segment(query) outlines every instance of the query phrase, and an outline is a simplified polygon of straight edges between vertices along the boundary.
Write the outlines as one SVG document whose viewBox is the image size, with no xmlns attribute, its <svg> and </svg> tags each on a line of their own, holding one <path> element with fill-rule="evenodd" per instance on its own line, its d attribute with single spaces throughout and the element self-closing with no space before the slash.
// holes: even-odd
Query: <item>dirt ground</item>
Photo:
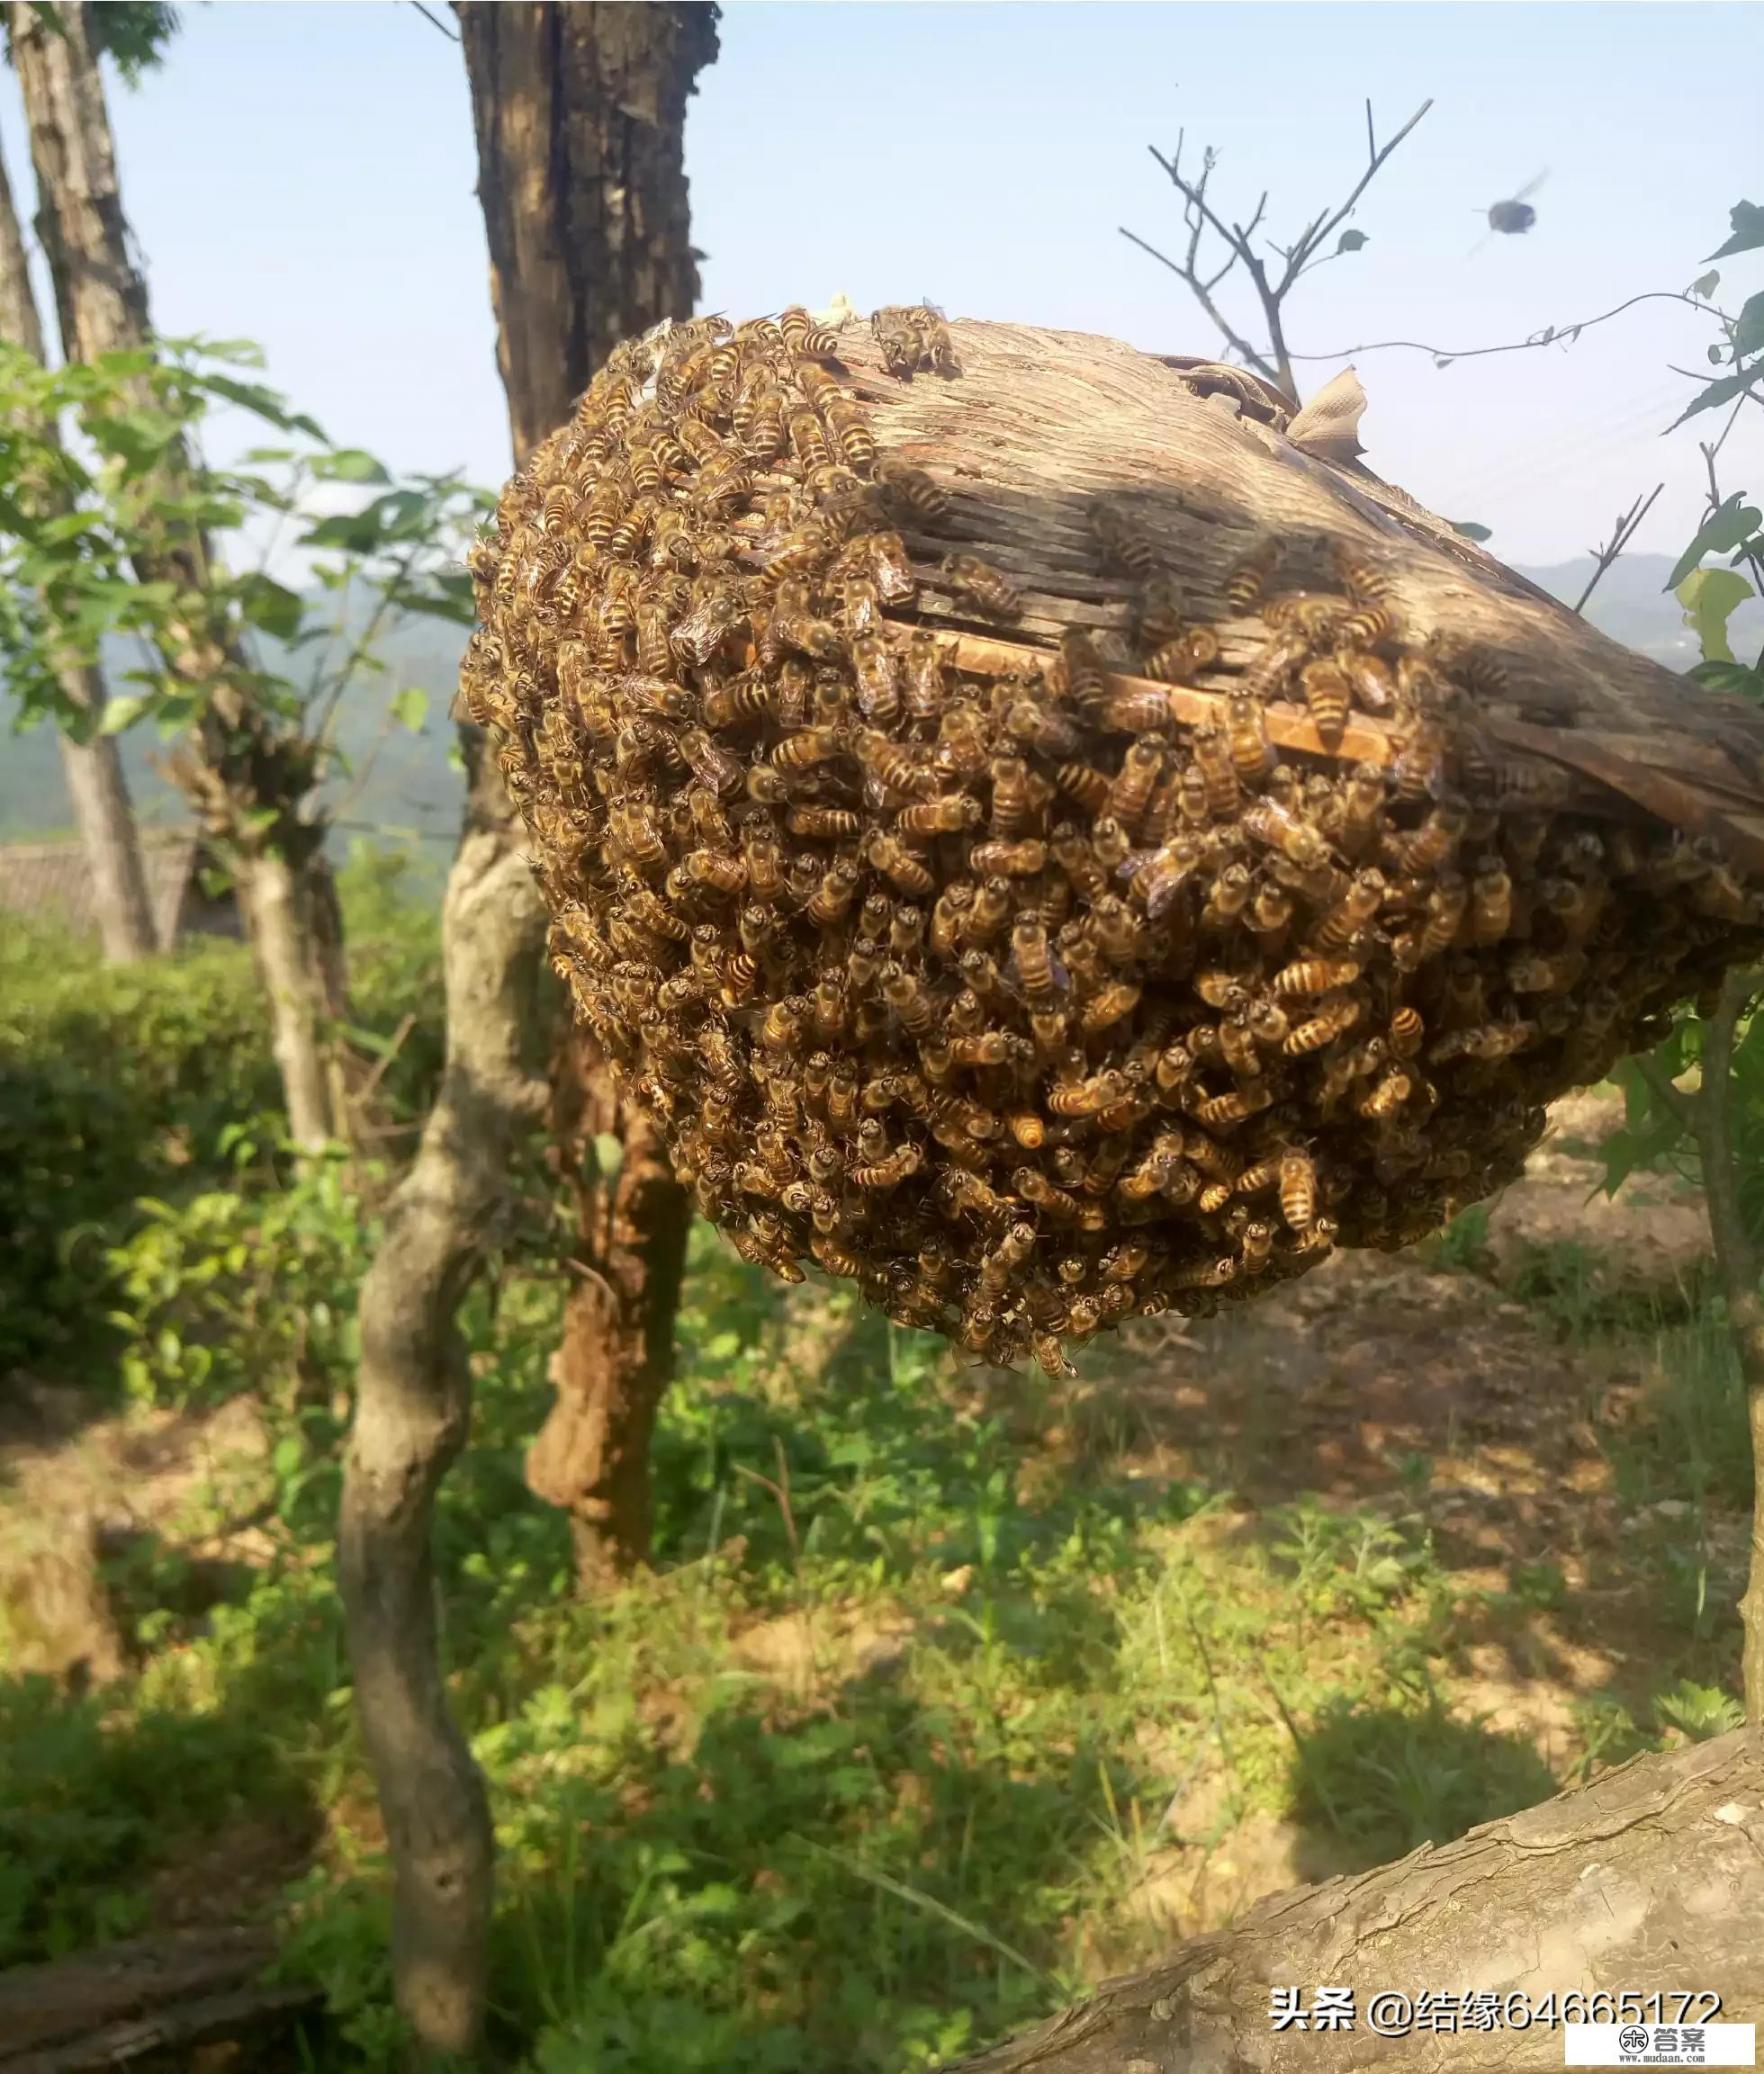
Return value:
<svg viewBox="0 0 1764 2074">
<path fill-rule="evenodd" d="M 1586 1095 L 1562 1106 L 1525 1179 L 1491 1207 L 1476 1259 L 1445 1266 L 1437 1253 L 1342 1255 L 1251 1311 L 1200 1326 L 1169 1319 L 1139 1326 L 1063 1402 L 1060 1427 L 1039 1443 L 1147 1478 L 1208 1477 L 1259 1509 L 1307 1494 L 1344 1505 L 1400 1500 L 1423 1509 L 1442 1559 L 1469 1590 L 1502 1590 L 1522 1565 L 1556 1564 L 1567 1590 L 1560 1610 L 1472 1646 L 1449 1687 L 1453 1707 L 1559 1751 L 1577 1701 L 1609 1684 L 1646 1611 L 1624 1545 L 1636 1533 L 1590 1419 L 1618 1417 L 1642 1378 L 1566 1337 L 1547 1307 L 1514 1294 L 1540 1252 L 1579 1259 L 1592 1295 L 1671 1296 L 1702 1271 L 1708 1245 L 1698 1198 L 1666 1182 L 1644 1181 L 1605 1201 L 1593 1149 L 1622 1119 L 1611 1101 Z M 248 1508 L 227 1499 L 260 1480 L 266 1440 L 249 1405 L 88 1421 L 67 1393 L 24 1391 L 0 1407 L 0 1630 L 11 1672 L 43 1671 L 77 1690 L 127 1670 L 130 1641 L 104 1580 L 106 1559 L 131 1545 L 176 1550 L 194 1603 L 222 1596 L 229 1567 L 262 1561 L 267 1547 Z M 1292 1826 L 1259 1815 L 1218 1836 L 1217 1781 L 1204 1780 L 1166 1817 L 1171 1837 L 1207 1838 L 1203 1851 L 1174 1847 L 1153 1865 L 1133 1905 L 1149 1919 L 1188 1930 L 1227 1919 L 1265 1894 L 1324 1870 L 1304 1857 Z M 235 1921 L 299 1870 L 300 1843 L 246 1820 L 160 1879 L 162 1919 L 180 1925 Z M 748 1666 L 789 1683 L 806 1677 L 817 1649 L 790 1616 L 744 1638 Z M 861 1638 L 879 1659 L 905 1646 L 892 1631 Z"/>
</svg>

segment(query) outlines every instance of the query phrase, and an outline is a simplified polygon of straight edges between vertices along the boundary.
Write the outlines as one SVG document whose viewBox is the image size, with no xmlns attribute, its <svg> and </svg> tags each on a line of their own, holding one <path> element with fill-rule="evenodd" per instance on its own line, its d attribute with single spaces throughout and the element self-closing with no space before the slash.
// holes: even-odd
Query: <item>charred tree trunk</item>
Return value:
<svg viewBox="0 0 1764 2074">
<path fill-rule="evenodd" d="M 340 962 L 319 928 L 339 911 L 319 829 L 301 820 L 298 809 L 314 777 L 310 746 L 276 728 L 250 698 L 241 660 L 208 630 L 194 625 L 175 638 L 167 663 L 203 694 L 194 752 L 173 768 L 233 866 L 269 999 L 292 1136 L 305 1149 L 346 1133 L 350 1120 L 338 1095 L 343 1075 L 329 1031 L 344 1015 Z M 24 101 L 40 204 L 37 226 L 49 262 L 66 358 L 88 362 L 107 352 L 152 343 L 146 282 L 135 262 L 120 193 L 113 142 L 86 0 L 69 0 L 50 16 L 15 0 L 7 12 L 13 59 Z M 211 567 L 208 543 L 197 530 L 173 522 L 132 557 L 141 582 L 168 580 L 200 597 Z M 165 464 L 168 493 L 189 472 L 188 454 L 174 447 Z M 275 919 L 274 941 L 256 934 L 259 916 Z"/>
<path fill-rule="evenodd" d="M 961 2064 L 967 2074 L 1337 2074 L 1381 2064 L 1465 2074 L 1560 2066 L 1563 2047 L 1554 2026 L 1430 2029 L 1384 2038 L 1370 2031 L 1367 2014 L 1379 1993 L 1518 1996 L 1536 2005 L 1548 1994 L 1651 1995 L 1668 1987 L 1718 1992 L 1724 2022 L 1764 2019 L 1764 1738 L 1745 1730 L 1670 1756 L 1638 1758 L 1579 1790 L 1374 1871 L 1271 1898 L 1231 1931 L 1187 1942 L 1151 1971 L 1111 1982 L 1040 2030 Z M 1273 2027 L 1273 1991 L 1300 1989 L 1307 2007 L 1319 1986 L 1354 1990 L 1356 2028 Z M 1664 2012 L 1641 2021 L 1674 2022 L 1677 1997 L 1667 1994 Z"/>
<path fill-rule="evenodd" d="M 525 4 L 457 6 L 471 87 L 501 369 L 519 461 L 562 422 L 613 344 L 664 319 L 689 317 L 699 288 L 683 160 L 684 111 L 699 71 L 717 55 L 715 6 Z M 555 1105 L 580 1211 L 563 1337 L 552 1368 L 558 1401 L 529 1461 L 534 1492 L 571 1513 L 582 1582 L 589 1587 L 642 1561 L 648 1553 L 648 1446 L 657 1404 L 672 1371 L 674 1317 L 689 1222 L 688 1204 L 646 1126 L 618 1100 L 591 1045 L 577 1034 L 561 1043 L 554 1071 Z M 604 1180 L 582 1155 L 593 1136 L 609 1132 L 626 1146 L 617 1176 Z"/>
<path fill-rule="evenodd" d="M 492 1833 L 483 1780 L 447 1707 L 438 1641 L 431 1535 L 435 1490 L 469 1432 L 472 1375 L 454 1316 L 504 1196 L 504 1175 L 514 1147 L 543 1111 L 542 912 L 494 764 L 480 745 L 467 744 L 472 774 L 465 829 L 443 905 L 448 1054 L 441 1089 L 360 1297 L 362 1355 L 340 1520 L 339 1563 L 359 1719 L 380 1797 L 394 1870 L 394 1975 L 398 2004 L 426 2052 L 470 2052 L 483 2028 L 492 1886 Z"/>
<path fill-rule="evenodd" d="M 98 730 L 107 695 L 103 676 L 97 668 L 69 660 L 58 669 L 60 688 L 68 706 L 81 716 L 78 736 L 64 725 L 58 729 L 64 774 L 91 877 L 94 910 L 106 961 L 125 964 L 150 954 L 157 947 L 134 818 L 116 740 Z M 0 162 L 0 340 L 21 347 L 40 363 L 45 359 L 44 338 L 30 278 L 23 236 L 4 166 Z"/>
</svg>

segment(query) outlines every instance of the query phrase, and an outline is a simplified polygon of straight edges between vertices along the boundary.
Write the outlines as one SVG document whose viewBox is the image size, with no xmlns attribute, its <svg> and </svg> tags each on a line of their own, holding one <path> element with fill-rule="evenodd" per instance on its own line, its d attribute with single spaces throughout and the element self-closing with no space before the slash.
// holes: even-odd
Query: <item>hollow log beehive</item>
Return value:
<svg viewBox="0 0 1764 2074">
<path fill-rule="evenodd" d="M 627 343 L 508 489 L 473 563 L 481 621 L 462 675 L 466 708 L 493 732 L 552 916 L 552 959 L 628 1092 L 660 1122 L 680 1177 L 743 1254 L 794 1280 L 816 1262 L 904 1323 L 943 1331 L 982 1358 L 1063 1364 L 1063 1346 L 1138 1313 L 1202 1311 L 1264 1291 L 1344 1246 L 1402 1247 L 1518 1173 L 1556 1095 L 1595 1080 L 1764 940 L 1764 720 L 1619 648 L 1353 462 L 1323 459 L 1272 395 L 1233 370 L 1151 357 L 1109 340 L 942 318 L 924 307 L 826 329 L 799 311 L 739 327 L 704 319 Z"/>
</svg>

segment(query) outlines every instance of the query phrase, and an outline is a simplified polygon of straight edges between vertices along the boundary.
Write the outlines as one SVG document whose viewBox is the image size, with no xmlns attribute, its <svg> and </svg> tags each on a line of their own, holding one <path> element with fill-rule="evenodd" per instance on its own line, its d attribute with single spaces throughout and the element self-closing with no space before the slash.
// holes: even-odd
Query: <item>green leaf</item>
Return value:
<svg viewBox="0 0 1764 2074">
<path fill-rule="evenodd" d="M 1676 587 L 1676 596 L 1685 609 L 1686 623 L 1696 631 L 1705 659 L 1731 662 L 1735 660 L 1727 640 L 1726 625 L 1735 610 L 1754 595 L 1751 583 L 1731 570 L 1697 569 Z"/>
<path fill-rule="evenodd" d="M 391 699 L 389 709 L 394 720 L 408 731 L 414 734 L 421 731 L 429 706 L 429 694 L 421 688 L 412 686 L 399 690 Z"/>
<path fill-rule="evenodd" d="M 1714 365 L 1720 365 L 1726 357 L 1724 347 L 1712 344 L 1706 348 L 1706 356 L 1709 362 Z"/>
<path fill-rule="evenodd" d="M 323 443 L 326 437 L 322 428 L 311 418 L 290 409 L 285 399 L 265 385 L 249 383 L 206 371 L 201 377 L 201 387 L 283 430 L 297 431 Z"/>
<path fill-rule="evenodd" d="M 1764 208 L 1743 200 L 1734 206 L 1730 213 L 1731 234 L 1727 241 L 1707 257 L 1714 260 L 1764 246 Z"/>
<path fill-rule="evenodd" d="M 1739 695 L 1755 703 L 1764 704 L 1764 669 L 1752 668 L 1730 661 L 1706 660 L 1693 666 L 1687 674 L 1691 679 L 1712 690 Z"/>
<path fill-rule="evenodd" d="M 1733 347 L 1736 360 L 1764 348 L 1764 290 L 1748 298 L 1736 319 Z"/>
<path fill-rule="evenodd" d="M 615 1181 L 623 1162 L 624 1150 L 621 1139 L 610 1133 L 598 1133 L 593 1140 L 593 1153 L 599 1178 L 609 1185 Z"/>
<path fill-rule="evenodd" d="M 345 553 L 361 555 L 374 552 L 381 543 L 381 533 L 375 507 L 370 505 L 364 511 L 354 514 L 336 514 L 319 521 L 301 536 L 298 544 L 319 549 L 334 549 Z M 334 587 L 346 580 L 341 572 L 335 572 Z"/>
<path fill-rule="evenodd" d="M 1474 542 L 1486 541 L 1492 537 L 1492 529 L 1477 522 L 1449 522 L 1454 532 Z"/>
<path fill-rule="evenodd" d="M 1338 254 L 1349 254 L 1359 251 L 1369 242 L 1367 234 L 1355 229 L 1344 230 L 1339 239 L 1337 247 Z"/>
<path fill-rule="evenodd" d="M 99 732 L 105 735 L 115 735 L 125 730 L 154 703 L 151 697 L 142 695 L 126 695 L 111 698 L 105 706 Z"/>
<path fill-rule="evenodd" d="M 1745 504 L 1744 493 L 1733 493 L 1706 520 L 1675 566 L 1663 589 L 1673 592 L 1708 554 L 1724 552 L 1737 547 L 1751 536 L 1764 517 L 1757 507 Z"/>
<path fill-rule="evenodd" d="M 312 457 L 310 465 L 314 477 L 323 480 L 382 484 L 390 482 L 391 478 L 383 465 L 371 455 L 360 449 L 339 449 Z"/>
<path fill-rule="evenodd" d="M 1666 430 L 1670 431 L 1700 413 L 1732 401 L 1754 385 L 1764 373 L 1764 362 L 1758 362 L 1748 369 L 1709 383 L 1692 403 Z"/>
<path fill-rule="evenodd" d="M 235 587 L 235 595 L 246 622 L 282 642 L 292 642 L 299 635 L 305 610 L 304 603 L 298 593 L 260 573 L 253 573 L 239 580 Z"/>
<path fill-rule="evenodd" d="M 457 739 L 450 744 L 446 753 L 446 762 L 449 769 L 463 776 L 466 769 L 464 755 Z"/>
<path fill-rule="evenodd" d="M 1697 278 L 1690 286 L 1688 294 L 1705 301 L 1711 298 L 1720 281 L 1719 271 L 1712 270 Z"/>
</svg>

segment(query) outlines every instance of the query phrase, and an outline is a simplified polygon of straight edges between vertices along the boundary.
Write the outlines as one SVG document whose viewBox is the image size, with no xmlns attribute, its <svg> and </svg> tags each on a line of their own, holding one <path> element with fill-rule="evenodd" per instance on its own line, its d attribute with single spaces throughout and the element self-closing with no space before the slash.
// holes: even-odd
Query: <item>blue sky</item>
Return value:
<svg viewBox="0 0 1764 2074">
<path fill-rule="evenodd" d="M 1208 324 L 1176 281 L 1116 234 L 1120 224 L 1166 244 L 1179 235 L 1176 202 L 1145 146 L 1213 142 L 1223 153 L 1214 193 L 1243 212 L 1266 186 L 1277 236 L 1348 187 L 1363 163 L 1365 96 L 1388 132 L 1430 94 L 1436 106 L 1371 189 L 1355 220 L 1371 242 L 1302 288 L 1288 323 L 1295 346 L 1319 352 L 1400 336 L 1463 349 L 1594 315 L 1642 288 L 1682 288 L 1723 235 L 1733 201 L 1764 198 L 1756 98 L 1764 70 L 1764 10 L 1717 5 L 1113 5 L 769 4 L 740 0 L 724 8 L 721 55 L 690 106 L 686 151 L 708 306 L 741 315 L 845 291 L 856 305 L 929 296 L 952 312 L 1114 334 L 1162 351 L 1212 351 Z M 258 338 L 277 381 L 340 440 L 369 447 L 400 468 L 464 467 L 488 483 L 508 472 L 466 90 L 458 48 L 405 4 L 190 5 L 166 67 L 132 95 L 112 85 L 126 204 L 145 256 L 159 328 Z M 1640 545 L 1675 550 L 1695 524 L 1702 468 L 1691 437 L 1658 438 L 1688 388 L 1665 364 L 1698 365 L 1709 333 L 1691 311 L 1656 304 L 1585 336 L 1579 345 L 1436 368 L 1424 354 L 1360 353 L 1369 464 L 1448 516 L 1491 524 L 1495 549 L 1516 562 L 1560 560 L 1591 544 L 1638 490 L 1669 482 Z M 1477 211 L 1548 168 L 1533 234 L 1483 244 Z M 0 82 L 0 136 L 18 193 L 30 193 L 11 78 Z M 1760 487 L 1764 437 L 1749 427 L 1731 443 L 1729 487 Z M 1764 260 L 1754 254 L 1727 269 L 1731 306 L 1764 285 Z M 1311 365 L 1317 386 L 1342 362 Z"/>
</svg>

